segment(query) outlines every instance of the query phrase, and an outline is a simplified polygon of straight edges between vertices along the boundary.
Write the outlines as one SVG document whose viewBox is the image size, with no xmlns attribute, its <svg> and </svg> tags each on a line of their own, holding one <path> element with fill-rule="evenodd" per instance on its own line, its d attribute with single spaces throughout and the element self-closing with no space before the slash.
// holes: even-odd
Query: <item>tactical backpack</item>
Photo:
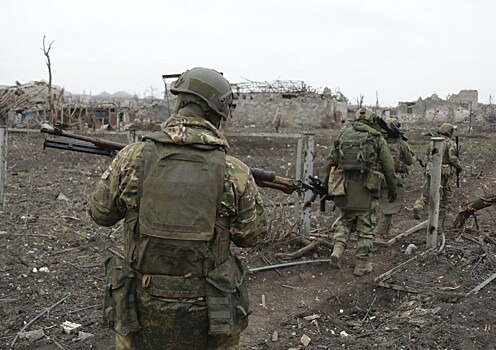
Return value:
<svg viewBox="0 0 496 350">
<path fill-rule="evenodd" d="M 377 164 L 376 140 L 374 136 L 367 132 L 358 132 L 352 129 L 344 131 L 342 135 L 339 138 L 336 146 L 337 160 L 338 167 L 344 170 L 360 170 L 361 172 L 369 170 Z"/>
</svg>

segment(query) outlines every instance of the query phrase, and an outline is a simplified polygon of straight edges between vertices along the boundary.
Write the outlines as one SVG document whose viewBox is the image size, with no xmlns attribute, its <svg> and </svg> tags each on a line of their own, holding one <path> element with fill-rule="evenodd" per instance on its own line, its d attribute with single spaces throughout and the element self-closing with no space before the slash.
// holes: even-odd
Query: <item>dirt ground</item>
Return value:
<svg viewBox="0 0 496 350">
<path fill-rule="evenodd" d="M 387 247 L 379 245 L 372 258 L 375 272 L 362 278 L 353 276 L 353 240 L 345 253 L 342 270 L 332 270 L 328 263 L 312 263 L 257 272 L 250 274 L 250 296 L 252 312 L 248 329 L 242 334 L 241 349 L 496 349 L 496 338 L 493 327 L 496 322 L 496 281 L 491 282 L 475 293 L 467 294 L 496 272 L 496 246 L 484 234 L 496 240 L 495 208 L 491 207 L 481 210 L 476 221 L 470 218 L 463 229 L 452 229 L 451 225 L 459 206 L 477 198 L 496 194 L 496 141 L 492 134 L 467 134 L 460 128 L 460 139 L 463 144 L 461 155 L 465 170 L 462 174 L 461 188 L 456 190 L 453 206 L 454 213 L 446 218 L 436 251 L 426 252 L 426 230 L 421 230 Z M 43 136 L 38 133 L 13 133 L 9 135 L 6 199 L 0 236 L 0 316 L 0 349 L 33 349 L 113 349 L 113 333 L 101 327 L 101 298 L 104 282 L 103 262 L 111 254 L 108 249 L 119 250 L 122 227 L 103 228 L 92 223 L 86 212 L 86 203 L 98 179 L 110 162 L 109 158 L 68 152 L 42 149 Z M 298 232 L 284 215 L 272 215 L 272 241 L 248 251 L 234 248 L 250 268 L 287 262 L 276 258 L 275 253 L 292 252 L 302 247 L 297 242 Z M 412 165 L 406 188 L 405 208 L 394 218 L 393 236 L 419 223 L 412 219 L 412 208 L 423 180 L 421 166 Z M 313 210 L 311 238 L 332 242 L 332 224 L 339 212 L 332 210 L 332 203 L 328 203 L 326 213 L 320 213 L 315 203 Z M 429 125 L 411 125 L 407 131 L 413 150 L 420 152 L 427 147 L 430 138 L 421 134 L 434 129 Z M 336 131 L 324 130 L 316 134 L 316 166 L 317 171 Z M 251 166 L 266 166 L 281 172 L 288 163 L 280 154 L 270 158 L 244 160 Z M 330 258 L 329 248 L 321 247 L 307 253 L 296 261 Z M 64 320 L 80 324 L 83 334 L 64 334 L 60 328 Z M 17 334 L 21 331 L 43 331 L 39 340 L 27 340 Z M 280 194 L 271 189 L 261 189 L 271 206 Z M 380 285 L 375 278 L 394 267 L 399 269 Z M 405 255 L 405 249 L 411 243 L 418 248 L 410 255 Z M 294 232 L 283 239 L 281 233 Z M 272 145 L 260 144 L 262 149 Z"/>
</svg>

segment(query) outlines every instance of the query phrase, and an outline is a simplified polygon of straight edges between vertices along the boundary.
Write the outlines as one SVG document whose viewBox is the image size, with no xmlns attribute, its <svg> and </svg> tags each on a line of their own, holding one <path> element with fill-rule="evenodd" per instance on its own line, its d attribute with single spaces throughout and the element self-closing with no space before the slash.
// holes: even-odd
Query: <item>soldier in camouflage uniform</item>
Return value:
<svg viewBox="0 0 496 350">
<path fill-rule="evenodd" d="M 455 126 L 449 123 L 443 123 L 438 130 L 438 134 L 444 137 L 441 175 L 440 200 L 440 209 L 439 214 L 442 218 L 448 211 L 449 213 L 453 195 L 452 184 L 454 175 L 461 172 L 463 169 L 459 159 L 456 154 L 456 145 L 452 138 L 456 128 Z M 420 198 L 417 199 L 414 205 L 414 219 L 419 220 L 421 211 L 428 203 L 430 188 L 432 161 L 431 163 L 432 143 L 431 143 L 426 153 L 428 160 L 425 171 L 425 179 L 422 188 L 422 192 Z"/>
<path fill-rule="evenodd" d="M 267 232 L 267 220 L 260 194 L 248 167 L 241 161 L 227 154 L 228 142 L 218 129 L 221 121 L 229 116 L 233 97 L 230 84 L 223 76 L 214 70 L 196 67 L 183 73 L 170 89 L 177 97 L 174 114 L 162 127 L 162 131 L 145 136 L 143 141 L 126 146 L 103 174 L 89 203 L 89 212 L 95 222 L 103 226 L 111 226 L 124 218 L 124 260 L 115 256 L 106 261 L 107 285 L 104 306 L 104 322 L 116 331 L 116 350 L 206 350 L 239 350 L 239 335 L 246 328 L 249 310 L 246 283 L 246 270 L 230 250 L 231 241 L 240 247 L 250 247 L 261 241 Z"/>
<path fill-rule="evenodd" d="M 408 166 L 413 164 L 415 157 L 407 142 L 402 139 L 400 134 L 398 137 L 392 137 L 385 135 L 386 141 L 393 158 L 396 182 L 397 186 L 397 200 L 391 204 L 384 195 L 379 201 L 379 210 L 380 214 L 376 230 L 376 235 L 378 239 L 383 239 L 390 234 L 391 224 L 393 215 L 398 213 L 403 207 L 404 193 L 404 180 L 408 174 Z M 401 126 L 397 118 L 389 118 L 385 120 L 389 127 L 394 127 L 399 130 Z"/>
<path fill-rule="evenodd" d="M 376 212 L 378 200 L 381 194 L 381 185 L 385 178 L 387 184 L 389 201 L 394 202 L 396 198 L 396 182 L 394 171 L 393 159 L 385 141 L 381 134 L 380 128 L 375 121 L 376 116 L 370 109 L 360 108 L 356 113 L 356 121 L 340 134 L 326 160 L 323 175 L 324 183 L 328 183 L 328 194 L 333 197 L 335 204 L 340 210 L 340 216 L 338 220 L 334 236 L 334 246 L 331 258 L 333 267 L 340 268 L 340 260 L 352 232 L 356 231 L 358 239 L 355 255 L 356 261 L 354 272 L 355 276 L 362 276 L 374 270 L 368 259 L 373 245 L 376 223 Z"/>
</svg>

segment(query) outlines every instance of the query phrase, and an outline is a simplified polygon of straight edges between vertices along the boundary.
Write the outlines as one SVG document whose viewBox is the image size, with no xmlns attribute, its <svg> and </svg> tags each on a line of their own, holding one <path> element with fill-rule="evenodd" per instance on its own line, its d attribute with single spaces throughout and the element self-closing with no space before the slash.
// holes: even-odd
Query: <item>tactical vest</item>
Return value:
<svg viewBox="0 0 496 350">
<path fill-rule="evenodd" d="M 361 172 L 370 170 L 377 165 L 376 138 L 368 132 L 359 132 L 352 130 L 346 130 L 339 138 L 336 146 L 338 167 L 344 170 L 360 170 Z"/>
<path fill-rule="evenodd" d="M 388 147 L 392 156 L 393 160 L 395 173 L 400 173 L 404 171 L 403 168 L 403 163 L 401 157 L 401 150 L 400 143 L 397 139 L 391 142 L 390 143 L 388 139 Z"/>
<path fill-rule="evenodd" d="M 144 275 L 149 276 L 154 285 L 146 286 L 153 292 L 155 287 L 157 296 L 168 297 L 195 297 L 205 295 L 205 277 L 211 270 L 225 261 L 230 255 L 229 218 L 217 217 L 223 193 L 226 164 L 224 149 L 216 145 L 175 145 L 165 133 L 159 132 L 149 136 L 145 139 L 139 176 L 138 209 L 128 209 L 125 222 L 127 235 L 125 243 L 126 257 L 132 268 Z"/>
</svg>

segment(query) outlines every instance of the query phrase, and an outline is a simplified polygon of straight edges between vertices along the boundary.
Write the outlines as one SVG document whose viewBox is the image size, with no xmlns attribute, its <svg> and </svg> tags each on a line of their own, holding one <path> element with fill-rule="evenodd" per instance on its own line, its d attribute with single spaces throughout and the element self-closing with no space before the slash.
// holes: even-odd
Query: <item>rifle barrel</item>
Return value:
<svg viewBox="0 0 496 350">
<path fill-rule="evenodd" d="M 54 128 L 47 124 L 43 124 L 41 128 L 41 132 L 57 136 L 61 136 L 73 139 L 89 142 L 98 147 L 103 148 L 110 148 L 114 150 L 120 150 L 124 148 L 126 144 L 119 143 L 111 141 L 108 141 L 97 138 L 64 132 L 64 131 L 58 128 Z"/>
</svg>

